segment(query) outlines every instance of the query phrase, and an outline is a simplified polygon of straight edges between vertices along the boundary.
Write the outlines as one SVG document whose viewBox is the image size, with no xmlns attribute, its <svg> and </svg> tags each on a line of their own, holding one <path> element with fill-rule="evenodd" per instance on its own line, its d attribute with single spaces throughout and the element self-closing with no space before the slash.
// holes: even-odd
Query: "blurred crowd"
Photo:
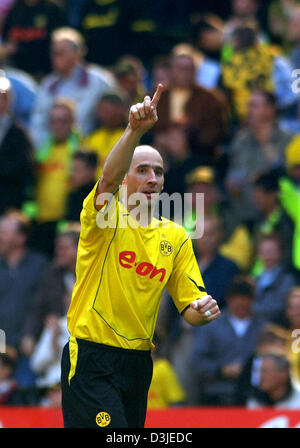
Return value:
<svg viewBox="0 0 300 448">
<path fill-rule="evenodd" d="M 74 284 L 82 202 L 100 176 L 106 156 L 125 128 L 130 106 L 153 94 L 158 81 L 165 86 L 158 107 L 159 120 L 142 141 L 157 148 L 163 156 L 166 171 L 164 189 L 166 193 L 190 193 L 192 197 L 190 215 L 185 217 L 184 226 L 192 234 L 195 227 L 197 193 L 204 193 L 203 237 L 193 240 L 195 252 L 207 291 L 217 300 L 222 312 L 220 319 L 206 326 L 195 328 L 188 326 L 180 317 L 168 293 L 164 293 L 155 334 L 154 373 L 149 395 L 149 408 L 190 405 L 300 408 L 300 81 L 300 2 L 296 0 L 241 0 L 200 2 L 188 0 L 1 0 L 0 5 L 0 327 L 6 333 L 6 352 L 0 354 L 0 405 L 27 405 L 60 406 L 60 356 L 68 337 L 66 315 Z"/>
</svg>

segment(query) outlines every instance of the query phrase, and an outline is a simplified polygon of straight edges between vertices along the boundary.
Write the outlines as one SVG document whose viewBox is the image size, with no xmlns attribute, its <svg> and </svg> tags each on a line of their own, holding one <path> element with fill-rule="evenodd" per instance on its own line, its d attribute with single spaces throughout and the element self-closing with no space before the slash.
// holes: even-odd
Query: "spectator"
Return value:
<svg viewBox="0 0 300 448">
<path fill-rule="evenodd" d="M 170 63 L 169 56 L 156 56 L 158 57 L 154 58 L 151 70 L 150 79 L 151 77 L 149 91 L 154 91 L 157 85 L 160 83 L 166 88 L 169 88 L 170 76 Z"/>
<path fill-rule="evenodd" d="M 126 31 L 124 42 L 124 53 L 129 53 L 141 60 L 143 64 L 150 65 L 155 54 L 160 53 L 163 41 L 159 40 L 159 36 L 157 34 L 159 26 L 159 20 L 162 16 L 156 17 L 154 9 L 160 6 L 165 0 L 159 1 L 159 6 L 147 0 L 129 0 L 125 2 L 122 2 L 122 10 L 123 22 L 125 23 Z M 172 16 L 172 11 L 173 9 L 178 11 L 178 7 L 182 2 L 175 0 L 173 1 L 180 4 L 170 8 L 168 3 L 168 19 L 167 24 L 169 24 Z M 184 20 L 183 15 L 182 15 L 180 20 Z"/>
<path fill-rule="evenodd" d="M 26 197 L 27 193 L 27 189 L 32 185 L 33 178 L 32 143 L 23 128 L 18 125 L 14 119 L 11 112 L 12 100 L 11 83 L 1 72 L 0 77 L 0 194 L 0 215 L 10 208 L 20 208 Z"/>
<path fill-rule="evenodd" d="M 214 171 L 212 167 L 199 166 L 186 175 L 185 179 L 187 187 L 187 192 L 192 194 L 192 212 L 190 217 L 185 220 L 185 226 L 188 231 L 194 231 L 195 215 L 196 206 L 193 202 L 197 194 L 203 194 L 204 206 L 204 217 L 218 216 L 222 224 L 222 239 L 219 252 L 222 255 L 230 259 L 236 263 L 240 270 L 247 270 L 252 263 L 253 249 L 250 233 L 247 227 L 244 223 L 238 221 L 237 217 L 232 208 L 230 203 L 222 192 L 218 184 Z M 191 224 L 189 221 L 191 218 Z"/>
<path fill-rule="evenodd" d="M 164 160 L 165 173 L 164 180 L 164 191 L 169 194 L 179 193 L 183 196 L 185 189 L 185 175 L 192 170 L 196 163 L 200 165 L 202 160 L 198 157 L 192 154 L 189 145 L 188 136 L 184 126 L 181 126 L 173 122 L 166 130 L 157 131 L 154 136 L 154 146 L 158 149 Z"/>
<path fill-rule="evenodd" d="M 53 72 L 42 81 L 38 90 L 35 108 L 33 112 L 31 123 L 31 132 L 36 148 L 44 143 L 48 135 L 47 117 L 53 103 L 59 97 L 69 98 L 75 101 L 76 105 L 76 124 L 81 132 L 86 135 L 92 132 L 95 127 L 95 111 L 96 105 L 103 94 L 112 89 L 115 84 L 115 82 L 110 74 L 100 68 L 87 65 L 84 60 L 85 48 L 82 37 L 77 31 L 70 28 L 62 28 L 55 31 L 52 35 L 51 55 Z"/>
<path fill-rule="evenodd" d="M 38 78 L 47 74 L 50 70 L 49 48 L 50 44 L 50 35 L 53 30 L 62 26 L 66 25 L 66 17 L 63 9 L 54 2 L 46 0 L 17 0 L 6 16 L 3 26 L 3 39 L 7 55 L 12 57 L 13 65 L 22 70 L 29 73 Z"/>
<path fill-rule="evenodd" d="M 78 134 L 74 128 L 75 118 L 75 113 L 74 104 L 69 100 L 58 99 L 51 108 L 49 118 L 50 136 L 44 145 L 42 145 L 36 155 L 37 161 L 37 176 L 35 193 L 37 208 L 36 224 L 32 241 L 32 245 L 38 249 L 52 256 L 53 252 L 53 245 L 58 221 L 64 217 L 66 209 L 66 203 L 70 187 L 69 185 L 70 167 L 73 155 L 78 150 L 80 143 L 80 139 Z"/>
<path fill-rule="evenodd" d="M 32 354 L 35 344 L 40 337 L 43 327 L 43 323 L 48 315 L 55 315 L 61 317 L 65 316 L 65 298 L 68 290 L 75 285 L 75 271 L 77 252 L 77 248 L 79 237 L 79 232 L 73 231 L 66 231 L 57 235 L 55 243 L 55 255 L 53 261 L 47 268 L 41 277 L 32 307 L 26 317 L 22 341 L 22 352 L 28 356 Z"/>
<path fill-rule="evenodd" d="M 287 23 L 286 36 L 288 40 L 291 47 L 290 52 L 290 58 L 293 69 L 299 69 L 300 65 L 300 27 L 299 29 L 300 23 L 300 10 L 299 6 L 293 5 L 293 6 L 287 15 Z"/>
<path fill-rule="evenodd" d="M 36 385 L 39 387 L 46 387 L 51 389 L 55 386 L 60 383 L 61 367 L 61 357 L 64 345 L 68 342 L 69 334 L 67 327 L 67 322 L 66 313 L 71 300 L 72 290 L 66 292 L 65 301 L 65 315 L 61 317 L 55 314 L 48 314 L 44 322 L 44 327 L 41 335 L 30 358 L 30 365 L 32 369 L 37 376 L 37 380 Z"/>
<path fill-rule="evenodd" d="M 245 406 L 249 397 L 253 395 L 259 386 L 260 376 L 261 357 L 265 354 L 272 353 L 284 355 L 287 355 L 287 341 L 289 340 L 288 333 L 284 327 L 269 323 L 264 325 L 259 333 L 257 345 L 254 352 L 250 356 L 243 369 L 238 381 L 237 388 L 237 402 L 239 406 Z"/>
<path fill-rule="evenodd" d="M 199 13 L 200 6 L 199 2 L 184 2 L 180 0 L 173 0 L 171 9 L 169 0 L 155 0 L 149 3 L 154 23 L 154 34 L 148 32 L 148 36 L 144 32 L 144 37 L 152 40 L 150 48 L 151 52 L 145 54 L 147 60 L 153 61 L 153 53 L 164 55 L 169 54 L 173 47 L 181 42 L 186 42 L 190 40 L 191 36 L 191 26 L 194 19 Z M 147 44 L 140 39 L 140 52 L 142 49 L 142 45 Z M 138 34 L 132 34 L 133 39 L 138 40 Z M 140 7 L 142 10 L 144 2 L 140 2 Z M 130 40 L 127 44 L 131 45 Z M 139 3 L 137 0 L 133 3 Z"/>
<path fill-rule="evenodd" d="M 131 104 L 143 101 L 146 92 L 144 84 L 144 67 L 141 61 L 137 58 L 131 55 L 125 55 L 120 58 L 117 61 L 114 68 L 114 73 L 117 80 L 118 86 L 125 97 L 126 103 L 126 110 L 128 110 Z"/>
<path fill-rule="evenodd" d="M 38 84 L 29 74 L 25 72 L 0 63 L 4 69 L 6 76 L 11 83 L 12 101 L 11 107 L 12 113 L 18 122 L 28 131 L 30 120 L 31 114 L 33 110 L 35 101 Z"/>
<path fill-rule="evenodd" d="M 0 405 L 5 406 L 10 406 L 39 405 L 41 399 L 43 395 L 43 391 L 34 387 L 25 387 L 18 383 L 15 377 L 18 361 L 18 354 L 16 349 L 10 346 L 6 346 L 6 353 L 0 353 Z"/>
<path fill-rule="evenodd" d="M 148 394 L 148 409 L 162 409 L 172 407 L 179 406 L 185 403 L 186 395 L 179 381 L 176 373 L 172 365 L 166 357 L 161 353 L 162 344 L 159 338 L 157 336 L 154 341 L 156 347 L 152 350 L 153 366 L 153 375 Z"/>
<path fill-rule="evenodd" d="M 88 49 L 87 58 L 88 60 L 101 65 L 112 67 L 116 62 L 119 57 L 129 52 L 149 64 L 153 56 L 158 49 L 158 41 L 156 37 L 156 26 L 152 3 L 147 0 L 128 0 L 124 2 L 121 0 L 111 0 L 108 2 L 101 2 L 94 0 L 88 0 L 82 9 L 81 20 L 81 30 L 86 39 Z M 106 42 L 105 47 L 102 42 Z"/>
<path fill-rule="evenodd" d="M 88 50 L 87 55 L 87 60 L 100 65 L 109 66 L 113 66 L 118 58 L 125 52 L 126 31 L 126 25 L 124 18 L 122 1 L 118 0 L 113 0 L 109 2 L 101 2 L 94 0 L 87 0 L 82 8 L 79 26 L 85 38 Z"/>
<path fill-rule="evenodd" d="M 198 52 L 201 57 L 197 67 L 196 80 L 203 88 L 213 89 L 217 88 L 221 79 L 221 66 L 220 62 L 221 56 L 221 52 L 223 41 L 223 34 L 224 24 L 217 16 L 205 16 L 195 23 L 193 33 L 193 43 Z"/>
<path fill-rule="evenodd" d="M 207 292 L 217 299 L 218 305 L 221 309 L 225 306 L 225 298 L 227 289 L 232 281 L 240 272 L 236 264 L 228 258 L 220 255 L 220 248 L 222 237 L 221 221 L 218 217 L 207 216 L 204 219 L 203 233 L 202 237 L 194 240 L 194 246 L 199 266 Z"/>
<path fill-rule="evenodd" d="M 56 408 L 60 409 L 61 407 L 62 394 L 61 393 L 61 387 L 60 383 L 56 384 L 48 387 L 44 389 L 44 392 L 40 400 L 39 405 L 39 406 L 49 408 Z"/>
<path fill-rule="evenodd" d="M 197 85 L 195 78 L 195 64 L 192 56 L 180 54 L 181 55 L 172 55 L 171 59 L 170 80 L 170 87 L 163 92 L 160 99 L 158 112 L 160 119 L 154 127 L 153 133 L 160 131 L 169 127 L 171 123 L 184 124 L 189 135 L 190 146 L 193 153 L 201 156 L 211 163 L 215 160 L 216 154 L 216 148 L 220 143 L 224 135 L 227 125 L 227 107 L 221 99 L 214 93 Z"/>
<path fill-rule="evenodd" d="M 289 362 L 285 356 L 274 354 L 266 354 L 262 356 L 262 362 L 260 368 L 260 380 L 258 389 L 252 398 L 248 398 L 247 407 L 252 409 L 270 406 L 275 408 L 288 409 L 299 409 L 300 405 L 300 390 L 294 386 L 291 380 Z"/>
<path fill-rule="evenodd" d="M 25 323 L 24 316 L 27 316 L 33 303 L 34 296 L 37 290 L 39 280 L 47 264 L 45 257 L 28 249 L 27 245 L 30 228 L 27 220 L 21 213 L 17 212 L 10 212 L 1 217 L 0 224 L 0 305 L 1 309 L 0 318 L 0 328 L 4 330 L 6 335 L 6 343 L 18 349 L 20 343 L 24 328 Z"/>
<path fill-rule="evenodd" d="M 226 297 L 227 306 L 218 322 L 206 327 L 201 327 L 195 330 L 194 342 L 191 354 L 191 367 L 195 375 L 196 383 L 198 387 L 198 404 L 207 405 L 236 405 L 237 382 L 246 362 L 255 349 L 259 332 L 263 324 L 262 320 L 255 318 L 252 314 L 252 306 L 254 295 L 253 285 L 246 278 L 236 278 L 228 289 Z"/>
<path fill-rule="evenodd" d="M 231 17 L 227 20 L 225 29 L 226 39 L 231 34 L 236 27 L 246 23 L 252 22 L 256 20 L 257 18 L 259 7 L 259 2 L 256 0 L 231 0 Z"/>
<path fill-rule="evenodd" d="M 231 41 L 229 45 L 229 56 L 223 57 L 222 72 L 222 82 L 230 97 L 234 121 L 238 123 L 245 121 L 247 114 L 247 106 L 251 92 L 255 89 L 261 89 L 272 93 L 274 89 L 272 84 L 273 58 L 267 46 L 258 41 L 256 31 L 253 26 L 243 25 L 233 29 L 232 34 Z M 255 62 L 255 70 L 252 69 Z"/>
<path fill-rule="evenodd" d="M 6 346 L 5 353 L 0 352 L 0 404 L 1 406 L 9 404 L 10 399 L 13 395 L 17 387 L 17 384 L 14 378 L 14 373 L 16 365 L 18 355 L 17 351 L 14 347 Z"/>
<path fill-rule="evenodd" d="M 298 99 L 291 86 L 292 70 L 292 66 L 288 59 L 283 55 L 280 49 L 269 44 L 267 38 L 261 36 L 256 22 L 251 23 L 243 22 L 233 29 L 230 42 L 224 45 L 223 58 L 222 82 L 231 97 L 235 121 L 244 123 L 247 112 L 247 105 L 251 92 L 256 89 L 262 89 L 274 94 L 277 102 L 280 126 L 288 132 L 294 133 L 296 107 Z M 255 60 L 255 70 L 252 69 Z"/>
<path fill-rule="evenodd" d="M 253 196 L 259 215 L 257 220 L 254 225 L 254 239 L 260 234 L 280 233 L 282 241 L 283 254 L 283 258 L 282 262 L 287 269 L 292 269 L 292 244 L 294 228 L 294 225 L 292 221 L 286 213 L 281 204 L 279 198 L 279 173 L 275 170 L 271 170 L 258 175 L 253 182 Z M 255 263 L 253 270 L 254 275 L 258 275 L 262 267 L 257 263 Z"/>
<path fill-rule="evenodd" d="M 291 19 L 297 16 L 296 10 L 298 2 L 281 0 L 271 0 L 271 1 L 268 7 L 268 24 L 268 33 L 270 37 L 272 42 L 281 46 L 287 51 L 289 51 L 289 33 L 293 31 L 293 32 L 297 31 L 295 26 L 297 22 L 290 22 L 290 18 Z"/>
<path fill-rule="evenodd" d="M 231 150 L 229 158 L 229 170 L 226 182 L 229 194 L 232 195 L 233 206 L 240 219 L 252 221 L 258 218 L 258 212 L 253 201 L 251 183 L 252 179 L 263 172 L 279 166 L 284 165 L 285 153 L 285 149 L 290 140 L 290 135 L 280 129 L 276 115 L 276 101 L 274 95 L 262 90 L 257 90 L 252 92 L 249 102 L 247 116 L 247 125 L 236 134 L 231 144 Z"/>
<path fill-rule="evenodd" d="M 66 211 L 64 219 L 69 222 L 80 222 L 80 214 L 82 210 L 83 201 L 87 196 L 99 178 L 96 174 L 98 163 L 97 155 L 94 152 L 78 151 L 73 155 L 73 160 L 71 174 L 71 190 L 67 199 Z"/>
<path fill-rule="evenodd" d="M 214 89 L 218 86 L 210 86 L 211 80 L 209 77 L 214 74 L 210 72 L 210 64 L 206 60 L 204 54 L 191 44 L 184 43 L 180 43 L 173 47 L 172 51 L 172 55 L 176 55 L 177 56 L 181 55 L 188 56 L 192 57 L 194 62 L 195 68 L 195 80 L 197 84 L 207 89 Z M 199 83 L 199 75 L 200 69 L 202 69 L 202 73 L 205 78 L 205 81 L 200 79 Z M 206 73 L 204 72 L 208 69 Z M 204 84 L 207 83 L 207 85 Z"/>
<path fill-rule="evenodd" d="M 289 291 L 295 284 L 295 279 L 291 273 L 286 269 L 282 263 L 283 253 L 282 240 L 275 234 L 263 235 L 259 238 L 257 253 L 259 258 L 262 262 L 264 267 L 263 271 L 257 279 L 256 285 L 255 300 L 253 306 L 253 311 L 256 316 L 263 316 L 265 320 L 279 324 L 283 324 L 283 316 L 285 308 L 285 303 L 286 297 Z"/>
<path fill-rule="evenodd" d="M 203 237 L 194 240 L 194 249 L 201 271 L 204 284 L 208 293 L 216 298 L 219 308 L 224 309 L 226 306 L 225 296 L 228 288 L 236 275 L 240 272 L 236 264 L 229 259 L 220 255 L 219 251 L 221 239 L 221 227 L 220 220 L 216 217 L 206 216 L 204 220 Z M 193 328 L 187 325 L 180 320 L 177 311 L 168 295 L 165 295 L 165 303 L 160 318 L 161 324 L 168 336 L 166 343 L 169 358 L 187 395 L 187 403 L 194 404 L 195 392 L 190 374 L 190 370 L 186 368 L 190 349 L 194 337 Z"/>
<path fill-rule="evenodd" d="M 125 129 L 125 118 L 127 114 L 126 102 L 122 95 L 116 92 L 111 92 L 111 93 L 103 95 L 98 104 L 96 110 L 98 121 L 98 127 L 94 132 L 83 139 L 82 147 L 90 151 L 94 151 L 98 157 L 99 166 L 97 172 L 97 177 L 100 178 L 102 174 L 102 170 L 106 157 L 114 145 L 121 136 Z"/>
</svg>

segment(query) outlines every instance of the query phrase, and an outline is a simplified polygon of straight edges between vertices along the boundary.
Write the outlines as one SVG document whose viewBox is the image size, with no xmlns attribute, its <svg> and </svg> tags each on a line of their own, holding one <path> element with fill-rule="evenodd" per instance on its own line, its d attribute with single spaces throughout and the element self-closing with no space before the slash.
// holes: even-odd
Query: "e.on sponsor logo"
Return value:
<svg viewBox="0 0 300 448">
<path fill-rule="evenodd" d="M 300 420 L 295 426 L 291 426 L 289 421 L 289 417 L 284 415 L 280 415 L 282 416 L 275 416 L 277 417 L 271 419 L 260 425 L 260 428 L 300 428 Z"/>
<path fill-rule="evenodd" d="M 159 275 L 159 281 L 162 282 L 165 276 L 166 272 L 166 268 L 158 268 L 150 263 L 146 262 L 136 263 L 136 253 L 133 251 L 123 251 L 119 253 L 119 262 L 122 267 L 126 269 L 133 269 L 134 267 L 136 273 L 141 276 L 149 276 L 150 280 Z"/>
</svg>

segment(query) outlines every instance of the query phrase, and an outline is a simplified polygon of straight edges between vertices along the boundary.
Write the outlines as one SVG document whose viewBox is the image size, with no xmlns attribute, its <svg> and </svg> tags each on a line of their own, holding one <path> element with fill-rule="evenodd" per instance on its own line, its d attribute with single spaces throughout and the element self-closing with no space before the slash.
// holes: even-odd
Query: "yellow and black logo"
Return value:
<svg viewBox="0 0 300 448">
<path fill-rule="evenodd" d="M 96 416 L 96 421 L 97 425 L 101 427 L 105 427 L 109 425 L 111 421 L 111 417 L 110 416 L 107 412 L 101 411 Z"/>
<path fill-rule="evenodd" d="M 171 255 L 173 251 L 173 247 L 171 243 L 165 240 L 164 240 L 160 242 L 160 250 L 161 254 L 167 256 Z"/>
</svg>

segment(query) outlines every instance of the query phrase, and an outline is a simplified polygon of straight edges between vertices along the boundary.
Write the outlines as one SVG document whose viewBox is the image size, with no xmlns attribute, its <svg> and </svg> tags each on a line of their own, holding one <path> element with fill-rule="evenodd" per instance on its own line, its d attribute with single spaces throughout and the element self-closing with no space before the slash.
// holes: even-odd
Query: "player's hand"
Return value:
<svg viewBox="0 0 300 448">
<path fill-rule="evenodd" d="M 203 323 L 206 323 L 214 320 L 218 318 L 221 314 L 220 310 L 215 299 L 213 299 L 211 295 L 207 295 L 203 297 L 192 302 L 190 305 L 191 308 L 199 313 L 203 321 Z"/>
<path fill-rule="evenodd" d="M 163 88 L 163 84 L 158 84 L 157 88 L 151 100 L 150 96 L 145 96 L 144 101 L 131 106 L 129 114 L 129 125 L 132 130 L 138 130 L 144 133 L 150 129 L 154 125 L 158 119 L 157 112 L 157 105 L 159 101 Z"/>
</svg>

